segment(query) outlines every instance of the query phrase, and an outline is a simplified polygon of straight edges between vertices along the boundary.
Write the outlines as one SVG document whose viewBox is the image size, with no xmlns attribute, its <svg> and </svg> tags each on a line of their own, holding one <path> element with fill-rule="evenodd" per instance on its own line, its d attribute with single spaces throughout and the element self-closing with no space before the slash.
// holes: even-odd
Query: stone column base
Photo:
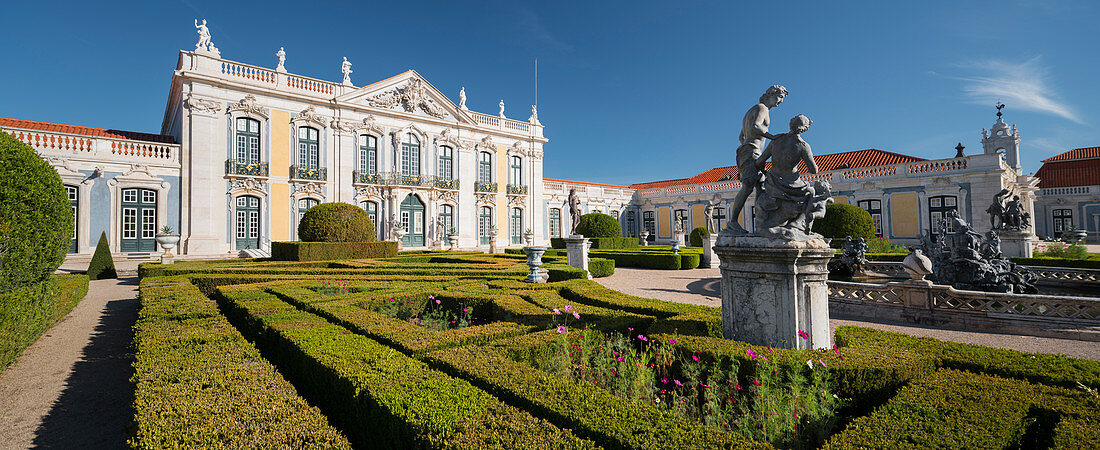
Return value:
<svg viewBox="0 0 1100 450">
<path fill-rule="evenodd" d="M 1001 249 L 1002 253 L 1006 258 L 1011 257 L 1018 257 L 1031 258 L 1033 255 L 1033 250 L 1036 243 L 1037 239 L 1030 231 L 1023 232 L 1003 231 L 999 236 L 1001 243 Z"/>
<path fill-rule="evenodd" d="M 829 348 L 833 344 L 829 318 L 828 289 L 827 283 L 828 271 L 827 265 L 834 252 L 820 239 L 805 241 L 785 241 L 749 236 L 739 236 L 730 240 L 730 245 L 713 247 L 720 260 L 723 330 L 724 337 L 752 344 L 784 348 Z M 799 338 L 800 330 L 808 334 L 808 339 Z"/>
<path fill-rule="evenodd" d="M 700 268 L 710 268 L 719 267 L 719 259 L 715 254 L 713 248 L 716 242 L 717 238 L 716 234 L 711 233 L 702 237 L 703 253 L 701 259 Z"/>
</svg>

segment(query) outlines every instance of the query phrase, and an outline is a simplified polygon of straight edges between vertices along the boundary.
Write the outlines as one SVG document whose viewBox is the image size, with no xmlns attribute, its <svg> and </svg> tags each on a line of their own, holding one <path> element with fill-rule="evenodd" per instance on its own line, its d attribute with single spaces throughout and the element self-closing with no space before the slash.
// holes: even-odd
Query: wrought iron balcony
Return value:
<svg viewBox="0 0 1100 450">
<path fill-rule="evenodd" d="M 366 184 L 385 185 L 385 174 L 383 173 L 354 170 L 353 173 L 353 184 Z"/>
<path fill-rule="evenodd" d="M 443 178 L 438 176 L 434 178 L 434 186 L 439 189 L 450 190 L 458 190 L 460 186 L 458 178 Z"/>
<path fill-rule="evenodd" d="M 493 193 L 498 192 L 497 187 L 497 183 L 492 183 L 474 182 L 474 192 L 488 192 Z"/>
<path fill-rule="evenodd" d="M 290 168 L 290 178 L 300 180 L 327 181 L 327 168 L 319 168 L 301 167 L 293 164 Z"/>
<path fill-rule="evenodd" d="M 365 184 L 389 186 L 433 187 L 438 189 L 457 190 L 459 189 L 458 179 L 446 178 L 430 175 L 418 175 L 389 172 L 370 172 L 355 170 L 353 173 L 353 184 Z"/>
<path fill-rule="evenodd" d="M 226 161 L 225 166 L 227 175 L 258 176 L 267 177 L 269 174 L 269 168 L 268 163 L 262 162 L 247 162 L 231 159 Z"/>
<path fill-rule="evenodd" d="M 528 195 L 528 186 L 524 185 L 507 184 L 506 187 L 506 193 L 509 195 Z"/>
</svg>

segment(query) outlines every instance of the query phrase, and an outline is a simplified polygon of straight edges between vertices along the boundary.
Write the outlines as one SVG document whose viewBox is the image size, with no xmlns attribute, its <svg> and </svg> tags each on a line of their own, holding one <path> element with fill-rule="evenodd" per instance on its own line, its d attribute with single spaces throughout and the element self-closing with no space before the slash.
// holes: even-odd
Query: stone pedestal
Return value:
<svg viewBox="0 0 1100 450">
<path fill-rule="evenodd" d="M 713 250 L 715 244 L 717 239 L 717 235 L 713 233 L 702 236 L 702 243 L 703 251 L 699 268 L 713 268 L 719 266 L 719 260 Z"/>
<path fill-rule="evenodd" d="M 590 240 L 579 235 L 573 235 L 568 237 L 564 238 L 566 244 L 567 254 L 567 262 L 570 266 L 588 271 L 588 255 L 587 250 Z M 591 279 L 590 273 L 588 278 Z"/>
<path fill-rule="evenodd" d="M 542 255 L 546 252 L 546 247 L 538 247 L 528 246 L 523 248 L 524 251 L 527 257 L 527 263 L 530 269 L 530 274 L 522 281 L 530 283 L 545 283 L 547 280 L 543 276 L 539 269 L 542 264 Z"/>
<path fill-rule="evenodd" d="M 459 235 L 457 234 L 451 234 L 453 235 L 448 235 L 449 243 L 449 250 L 452 251 L 456 251 L 457 249 Z"/>
<path fill-rule="evenodd" d="M 490 237 L 489 250 L 489 254 L 493 254 L 497 253 L 497 240 L 495 236 L 495 235 Z"/>
<path fill-rule="evenodd" d="M 1003 231 L 999 236 L 1001 243 L 1001 249 L 1002 253 L 1006 258 L 1015 257 L 1020 257 L 1031 258 L 1033 255 L 1033 249 L 1036 243 L 1037 239 L 1030 231 L 1019 232 L 1007 231 Z"/>
<path fill-rule="evenodd" d="M 785 241 L 749 236 L 731 238 L 729 245 L 713 247 L 714 251 L 720 259 L 723 330 L 724 337 L 753 344 L 784 348 L 829 348 L 833 344 L 830 330 L 827 277 L 828 271 L 827 264 L 835 252 L 820 239 L 805 241 Z M 799 338 L 799 330 L 808 333 L 808 339 Z"/>
<path fill-rule="evenodd" d="M 160 264 L 172 264 L 174 260 L 174 256 L 171 252 L 166 252 L 160 255 Z"/>
</svg>

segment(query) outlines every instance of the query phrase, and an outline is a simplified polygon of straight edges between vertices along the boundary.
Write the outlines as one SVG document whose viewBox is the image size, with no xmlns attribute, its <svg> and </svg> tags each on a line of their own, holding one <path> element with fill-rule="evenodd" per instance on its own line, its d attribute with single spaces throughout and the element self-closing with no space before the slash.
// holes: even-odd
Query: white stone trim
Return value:
<svg viewBox="0 0 1100 450">
<path fill-rule="evenodd" d="M 155 190 L 157 194 L 157 222 L 156 229 L 159 230 L 167 219 L 167 201 L 170 184 L 158 177 L 152 176 L 148 171 L 147 167 L 140 165 L 133 165 L 130 171 L 123 175 L 117 176 L 108 181 L 111 209 L 110 213 L 108 243 L 111 251 L 115 253 L 120 252 L 121 238 L 121 205 L 122 199 L 121 190 L 131 188 L 141 188 Z"/>
</svg>

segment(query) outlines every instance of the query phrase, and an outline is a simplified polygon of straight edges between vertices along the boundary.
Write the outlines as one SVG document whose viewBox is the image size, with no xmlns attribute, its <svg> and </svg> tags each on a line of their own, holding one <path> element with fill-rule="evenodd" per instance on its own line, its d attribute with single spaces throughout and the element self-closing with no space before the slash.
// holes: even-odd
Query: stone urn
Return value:
<svg viewBox="0 0 1100 450">
<path fill-rule="evenodd" d="M 394 235 L 398 244 L 399 251 L 403 246 L 403 238 L 409 233 L 405 229 L 401 228 L 396 228 L 394 231 Z"/>
<path fill-rule="evenodd" d="M 673 254 L 678 254 L 678 253 L 680 246 L 680 240 L 675 238 L 672 242 L 671 247 Z"/>
<path fill-rule="evenodd" d="M 639 235 L 641 239 L 641 244 L 644 246 L 648 246 L 648 238 L 650 234 L 647 230 L 643 230 Z"/>
<path fill-rule="evenodd" d="M 450 231 L 446 236 L 448 240 L 449 246 L 449 250 L 453 251 L 457 250 L 457 246 L 459 237 L 459 234 L 455 231 Z"/>
<path fill-rule="evenodd" d="M 541 256 L 546 252 L 546 247 L 540 247 L 528 246 L 523 248 L 527 258 L 527 264 L 530 269 L 530 274 L 522 281 L 530 283 L 544 283 L 546 280 L 538 268 L 542 265 Z"/>
<path fill-rule="evenodd" d="M 523 234 L 524 243 L 525 242 L 527 246 L 532 246 L 534 237 L 534 233 L 529 229 Z"/>
<path fill-rule="evenodd" d="M 176 247 L 180 240 L 180 236 L 178 233 L 174 233 L 170 227 L 166 226 L 156 234 L 155 239 L 164 250 L 166 255 L 171 255 L 171 250 Z"/>
</svg>

